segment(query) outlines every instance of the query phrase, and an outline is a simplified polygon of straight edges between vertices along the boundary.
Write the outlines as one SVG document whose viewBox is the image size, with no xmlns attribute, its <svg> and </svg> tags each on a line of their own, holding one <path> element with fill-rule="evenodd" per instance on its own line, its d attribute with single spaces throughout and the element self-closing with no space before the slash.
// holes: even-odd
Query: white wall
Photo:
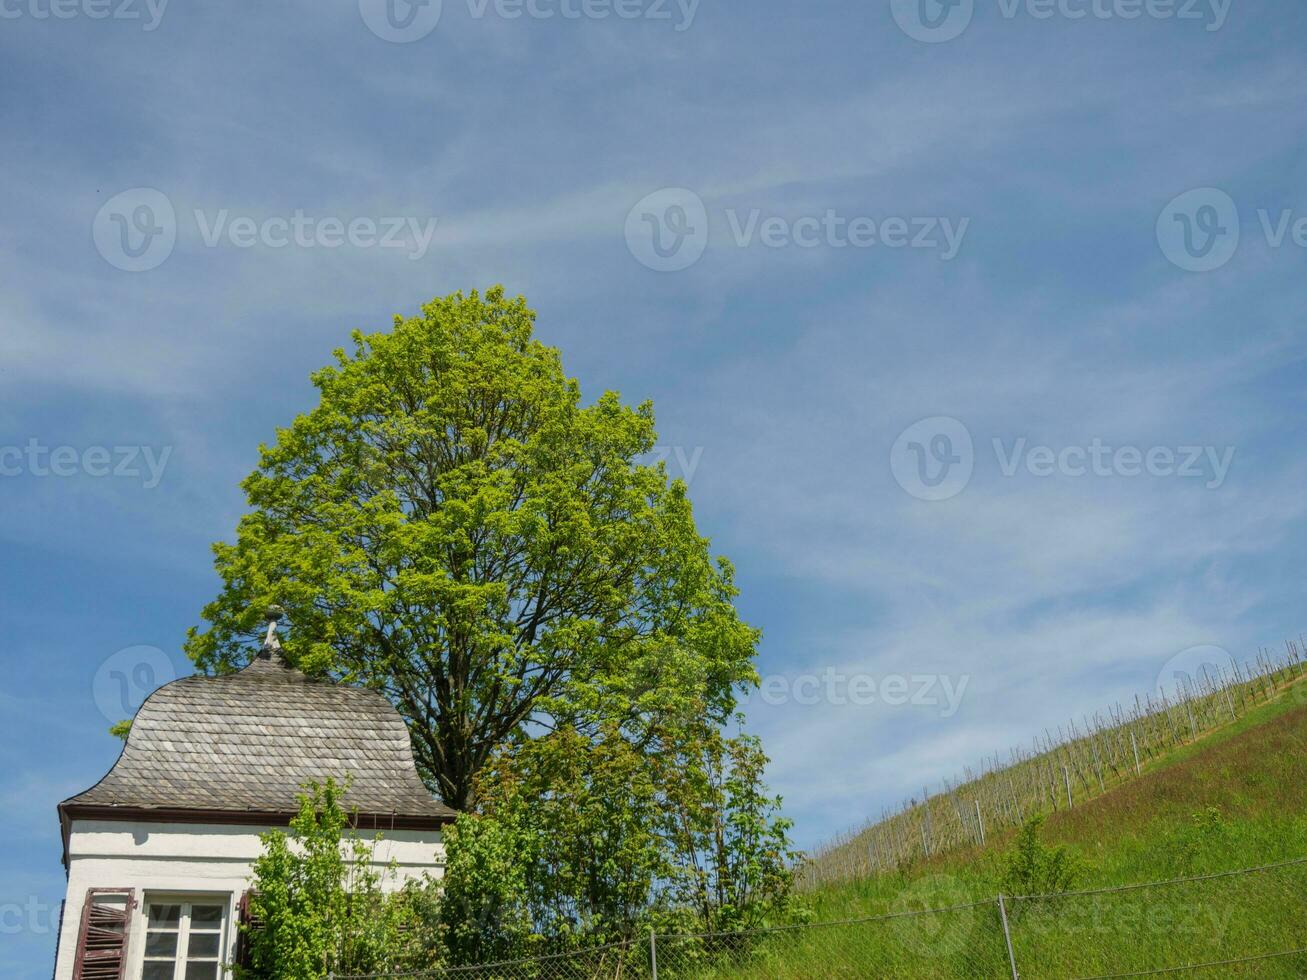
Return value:
<svg viewBox="0 0 1307 980">
<path fill-rule="evenodd" d="M 132 917 L 127 980 L 138 978 L 144 938 L 144 897 L 146 892 L 187 893 L 225 896 L 228 902 L 227 961 L 234 955 L 236 902 L 248 887 L 253 863 L 262 850 L 258 835 L 273 828 L 268 827 L 74 820 L 69 840 L 69 881 L 54 980 L 71 980 L 83 905 L 89 888 L 133 888 L 138 906 Z M 373 852 L 378 871 L 385 873 L 384 886 L 391 891 L 426 873 L 439 878 L 443 872 L 444 850 L 440 831 L 389 830 Z M 394 877 L 387 872 L 392 859 L 397 865 Z M 360 831 L 360 836 L 369 840 L 373 833 Z"/>
</svg>

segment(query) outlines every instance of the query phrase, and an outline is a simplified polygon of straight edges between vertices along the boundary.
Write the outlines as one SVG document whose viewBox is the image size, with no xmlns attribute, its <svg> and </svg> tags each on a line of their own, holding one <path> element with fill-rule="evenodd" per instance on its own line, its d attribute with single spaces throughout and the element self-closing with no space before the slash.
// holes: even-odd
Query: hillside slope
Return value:
<svg viewBox="0 0 1307 980">
<path fill-rule="evenodd" d="M 1307 977 L 1307 954 L 1269 955 L 1307 948 L 1307 862 L 1236 875 L 1223 873 L 1307 858 L 1307 681 L 1298 681 L 1231 724 L 1156 761 L 1143 775 L 1075 808 L 1050 814 L 1041 835 L 1047 845 L 1064 845 L 1079 870 L 1068 896 L 1005 901 L 1015 955 L 1023 978 L 1122 976 L 1207 963 L 1220 964 L 1178 974 L 1199 977 Z M 987 841 L 987 846 L 961 849 L 854 882 L 819 887 L 801 898 L 813 922 L 844 924 L 806 927 L 770 937 L 758 945 L 748 967 L 711 976 L 765 976 L 788 980 L 812 977 L 1011 977 L 997 899 L 1013 844 L 1011 831 Z M 1171 884 L 1117 891 L 1118 886 L 1167 881 Z M 972 905 L 939 914 L 924 909 Z"/>
</svg>

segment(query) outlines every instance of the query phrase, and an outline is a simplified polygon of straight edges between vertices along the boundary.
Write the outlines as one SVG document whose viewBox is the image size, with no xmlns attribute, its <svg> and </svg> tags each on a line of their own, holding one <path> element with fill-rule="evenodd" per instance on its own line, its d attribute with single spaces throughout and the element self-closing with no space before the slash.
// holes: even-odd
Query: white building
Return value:
<svg viewBox="0 0 1307 980">
<path fill-rule="evenodd" d="M 381 693 L 309 678 L 285 663 L 271 628 L 268 643 L 244 670 L 223 676 L 191 676 L 156 690 L 139 709 L 119 760 L 94 787 L 59 804 L 68 887 L 58 942 L 54 980 L 216 980 L 237 955 L 238 928 L 254 862 L 261 850 L 258 834 L 285 825 L 298 809 L 296 797 L 305 781 L 352 778 L 345 804 L 357 811 L 359 832 L 385 833 L 374 857 L 382 867 L 396 861 L 398 882 L 427 873 L 438 877 L 443 867 L 442 826 L 454 818 L 454 811 L 433 799 L 417 775 L 406 725 Z"/>
</svg>

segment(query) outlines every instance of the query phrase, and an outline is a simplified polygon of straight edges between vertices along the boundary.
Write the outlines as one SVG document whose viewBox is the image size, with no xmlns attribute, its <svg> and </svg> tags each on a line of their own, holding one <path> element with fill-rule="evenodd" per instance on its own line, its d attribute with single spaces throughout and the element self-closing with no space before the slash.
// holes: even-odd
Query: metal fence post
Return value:
<svg viewBox="0 0 1307 980">
<path fill-rule="evenodd" d="M 651 980 L 657 980 L 658 973 L 657 960 L 656 933 L 651 926 L 650 934 Z"/>
<path fill-rule="evenodd" d="M 998 903 L 1007 952 L 1011 969 L 1012 980 L 1020 980 L 1015 958 L 1006 911 L 1004 897 L 1001 893 L 998 897 Z"/>
</svg>

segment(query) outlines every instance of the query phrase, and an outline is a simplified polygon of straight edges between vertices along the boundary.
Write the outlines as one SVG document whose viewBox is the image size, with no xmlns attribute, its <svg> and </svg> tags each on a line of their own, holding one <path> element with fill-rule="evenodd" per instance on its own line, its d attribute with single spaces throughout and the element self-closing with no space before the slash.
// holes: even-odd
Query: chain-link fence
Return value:
<svg viewBox="0 0 1307 980">
<path fill-rule="evenodd" d="M 1164 881 L 1043 896 L 1006 896 L 932 906 L 939 898 L 966 897 L 960 881 L 944 874 L 916 880 L 902 892 L 891 911 L 883 915 L 741 932 L 646 936 L 586 950 L 484 965 L 453 967 L 422 973 L 338 976 L 333 980 L 370 980 L 382 976 L 444 980 L 743 980 L 750 977 L 783 980 L 868 980 L 872 978 L 1017 978 L 1021 980 L 1083 980 L 1170 975 L 1199 978 L 1307 978 L 1307 858 L 1274 865 Z"/>
</svg>

